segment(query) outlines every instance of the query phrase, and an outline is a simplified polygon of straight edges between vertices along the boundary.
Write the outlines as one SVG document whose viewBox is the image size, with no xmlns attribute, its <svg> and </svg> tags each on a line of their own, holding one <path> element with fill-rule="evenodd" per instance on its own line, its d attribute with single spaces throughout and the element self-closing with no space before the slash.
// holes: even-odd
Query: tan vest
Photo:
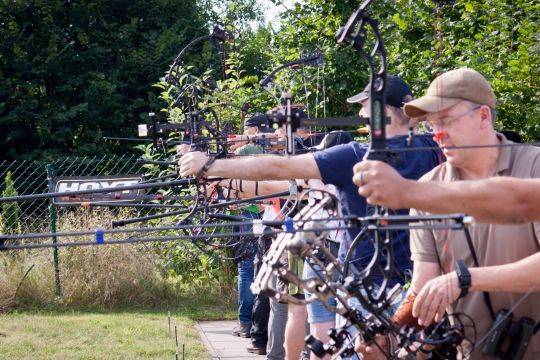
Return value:
<svg viewBox="0 0 540 360">
<path fill-rule="evenodd" d="M 518 225 L 496 225 L 476 223 L 469 229 L 480 266 L 500 265 L 517 261 L 540 251 L 540 223 L 530 223 Z M 442 273 L 453 272 L 455 261 L 462 258 L 469 267 L 475 266 L 463 231 L 453 230 L 413 230 L 411 234 L 410 242 L 413 261 L 436 262 L 441 265 Z M 540 148 L 529 146 L 502 147 L 495 176 L 508 176 L 520 178 L 540 178 Z M 472 317 L 477 331 L 477 342 L 484 337 L 492 324 L 492 318 L 481 292 L 470 292 L 466 297 L 457 301 L 448 312 L 464 313 Z M 526 297 L 517 308 L 513 310 L 515 322 L 525 316 L 532 318 L 537 324 L 540 320 L 540 289 Z M 461 180 L 459 172 L 448 163 L 444 163 L 422 177 L 420 181 L 430 181 L 434 180 L 448 182 Z M 489 293 L 495 314 L 501 309 L 511 309 L 525 294 L 513 293 Z M 529 360 L 540 359 L 540 330 L 533 338 L 528 348 L 525 359 Z M 477 349 L 471 354 L 471 359 L 494 359 L 483 354 L 481 350 L 483 344 L 477 344 Z M 427 215 L 422 212 L 411 210 L 411 215 Z M 467 336 L 472 336 L 472 331 L 467 331 Z M 502 143 L 510 143 L 504 138 Z M 535 275 L 540 281 L 540 274 Z"/>
</svg>

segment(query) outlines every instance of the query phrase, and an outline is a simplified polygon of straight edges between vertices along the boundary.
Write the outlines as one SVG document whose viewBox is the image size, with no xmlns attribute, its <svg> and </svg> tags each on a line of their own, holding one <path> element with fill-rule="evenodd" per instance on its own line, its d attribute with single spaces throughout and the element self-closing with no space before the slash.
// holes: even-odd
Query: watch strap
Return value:
<svg viewBox="0 0 540 360">
<path fill-rule="evenodd" d="M 463 260 L 457 260 L 456 263 L 456 271 L 458 278 L 459 286 L 461 290 L 461 292 L 458 299 L 461 298 L 465 297 L 468 293 L 471 286 L 471 275 L 467 267 L 467 266 Z"/>
</svg>

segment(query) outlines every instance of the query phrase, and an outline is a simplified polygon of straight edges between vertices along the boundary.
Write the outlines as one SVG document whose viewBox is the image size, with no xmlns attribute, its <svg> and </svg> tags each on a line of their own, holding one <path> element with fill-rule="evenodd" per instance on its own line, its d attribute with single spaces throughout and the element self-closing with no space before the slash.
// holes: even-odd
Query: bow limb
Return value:
<svg viewBox="0 0 540 360">
<path fill-rule="evenodd" d="M 412 342 L 420 339 L 419 335 L 413 328 L 408 335 L 402 331 L 399 326 L 388 314 L 393 298 L 401 293 L 401 287 L 390 288 L 390 279 L 394 272 L 394 261 L 392 249 L 392 236 L 391 229 L 384 230 L 387 221 L 381 208 L 376 207 L 372 225 L 368 225 L 367 232 L 362 232 L 362 237 L 371 233 L 374 246 L 374 253 L 367 266 L 356 274 L 347 277 L 344 284 L 347 292 L 358 299 L 362 307 L 372 315 L 362 320 L 357 325 L 367 340 L 373 339 L 375 334 L 381 333 L 386 334 L 391 333 L 396 334 L 402 345 L 408 347 Z M 368 10 L 371 0 L 366 0 L 351 16 L 345 26 L 341 28 L 338 34 L 338 42 L 349 41 L 367 62 L 370 70 L 369 100 L 371 113 L 369 121 L 370 127 L 369 146 L 363 160 L 379 160 L 388 162 L 390 152 L 386 140 L 385 92 L 387 79 L 386 52 L 383 41 L 378 30 L 377 22 L 369 16 Z M 382 283 L 378 287 L 373 281 L 373 277 L 382 277 Z M 367 48 L 367 39 L 373 39 L 371 48 Z M 403 229 L 407 229 L 410 225 L 404 224 Z M 347 270 L 349 265 L 344 265 Z"/>
</svg>

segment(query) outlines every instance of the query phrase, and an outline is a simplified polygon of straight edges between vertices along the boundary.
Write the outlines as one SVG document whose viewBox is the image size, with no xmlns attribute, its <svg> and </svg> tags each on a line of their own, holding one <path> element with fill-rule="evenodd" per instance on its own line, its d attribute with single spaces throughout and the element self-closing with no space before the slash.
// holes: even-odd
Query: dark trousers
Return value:
<svg viewBox="0 0 540 360">
<path fill-rule="evenodd" d="M 251 337 L 251 341 L 254 346 L 266 349 L 268 338 L 268 324 L 270 312 L 270 305 L 269 298 L 262 294 L 255 295 L 255 296 L 252 314 L 252 325 L 250 333 Z M 261 268 L 263 255 L 268 249 L 272 239 L 258 238 L 257 251 L 255 258 L 254 265 L 255 278 Z"/>
<path fill-rule="evenodd" d="M 264 295 L 260 294 L 255 296 L 255 298 L 252 315 L 252 326 L 250 331 L 251 339 L 252 344 L 257 347 L 266 349 L 268 338 L 268 322 L 270 310 L 269 298 Z"/>
</svg>

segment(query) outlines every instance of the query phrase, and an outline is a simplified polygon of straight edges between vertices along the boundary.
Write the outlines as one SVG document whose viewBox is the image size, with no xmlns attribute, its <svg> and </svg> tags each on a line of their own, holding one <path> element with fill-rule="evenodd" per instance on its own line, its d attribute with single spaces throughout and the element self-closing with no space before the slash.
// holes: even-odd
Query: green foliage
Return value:
<svg viewBox="0 0 540 360">
<path fill-rule="evenodd" d="M 257 77 L 248 75 L 243 65 L 244 55 L 238 52 L 229 52 L 227 60 L 225 62 L 225 77 L 216 82 L 216 88 L 211 92 L 204 93 L 203 102 L 204 106 L 215 107 L 218 117 L 223 125 L 225 123 L 232 123 L 236 129 L 242 129 L 243 121 L 247 114 L 242 110 L 243 104 L 250 103 L 253 108 L 260 108 L 265 101 L 259 97 L 260 91 Z"/>
<path fill-rule="evenodd" d="M 540 34 L 539 30 L 540 10 L 540 2 L 531 0 L 510 1 L 478 0 L 460 0 L 451 5 L 446 5 L 439 8 L 441 38 L 442 44 L 433 40 L 433 29 L 436 22 L 435 4 L 416 1 L 400 1 L 409 5 L 397 14 L 399 30 L 397 34 L 401 41 L 391 43 L 389 54 L 391 69 L 397 67 L 415 87 L 416 94 L 421 94 L 435 75 L 459 67 L 468 67 L 473 68 L 484 74 L 493 87 L 498 98 L 498 126 L 502 129 L 518 131 L 526 140 L 540 140 L 540 100 Z"/>
<path fill-rule="evenodd" d="M 0 141 L 3 145 L 2 159 L 34 159 L 47 160 L 70 154 L 85 155 L 114 151 L 123 152 L 127 147 L 109 147 L 101 141 L 102 136 L 135 136 L 136 126 L 148 111 L 157 110 L 162 106 L 151 87 L 180 48 L 194 37 L 204 32 L 204 22 L 195 0 L 170 1 L 162 0 L 111 1 L 99 0 L 70 2 L 54 0 L 29 2 L 17 1 L 0 2 Z"/>
<path fill-rule="evenodd" d="M 337 2 L 310 0 L 295 3 L 291 10 L 283 13 L 281 24 L 274 29 L 268 25 L 254 29 L 253 22 L 265 19 L 255 0 L 216 1 L 212 0 L 152 1 L 148 0 L 67 2 L 54 0 L 29 2 L 13 1 L 0 3 L 0 140 L 3 145 L 2 159 L 50 159 L 69 154 L 85 155 L 115 151 L 122 152 L 128 147 L 102 144 L 101 136 L 134 136 L 137 123 L 146 121 L 144 114 L 164 107 L 156 88 L 151 86 L 164 72 L 178 50 L 195 37 L 208 33 L 208 28 L 219 22 L 236 34 L 235 52 L 243 65 L 242 81 L 256 82 L 278 65 L 301 56 L 303 50 L 321 49 L 325 56 L 325 67 L 320 69 L 305 67 L 303 71 L 283 71 L 277 80 L 294 95 L 295 101 L 306 103 L 312 112 L 326 110 L 331 115 L 353 114 L 357 109 L 345 103 L 345 98 L 361 90 L 367 81 L 368 69 L 358 53 L 349 47 L 336 44 L 335 35 L 358 5 L 358 1 L 348 0 Z M 493 85 L 499 100 L 499 127 L 516 130 L 529 139 L 540 139 L 540 78 L 539 3 L 535 0 L 496 1 L 492 0 L 458 0 L 449 5 L 441 5 L 437 15 L 435 1 L 413 0 L 380 0 L 372 2 L 371 11 L 378 22 L 387 47 L 389 72 L 403 76 L 412 86 L 416 95 L 421 95 L 436 74 L 460 66 L 468 66 L 483 72 Z M 191 52 L 186 63 L 201 69 L 196 76 L 203 77 L 211 58 L 215 65 L 220 62 L 211 46 L 205 43 Z M 270 98 L 254 86 L 252 91 L 241 93 L 250 86 L 241 86 L 235 91 L 243 94 L 236 103 L 247 101 L 254 103 L 254 110 L 265 111 L 273 103 Z M 227 119 L 237 123 L 241 121 L 236 110 L 220 109 Z M 434 41 L 434 30 L 440 16 L 441 44 Z M 219 92 L 236 87 L 231 79 Z M 323 87 L 326 91 L 326 99 L 322 98 Z"/>
<path fill-rule="evenodd" d="M 230 289 L 234 288 L 234 279 L 235 271 L 232 262 L 225 262 L 220 258 L 206 254 L 201 252 L 199 248 L 192 244 L 187 242 L 177 242 L 170 244 L 161 244 L 156 246 L 157 252 L 160 257 L 160 266 L 166 273 L 170 281 L 174 281 L 183 291 L 206 291 L 223 294 L 230 293 Z M 224 298 L 225 300 L 233 300 Z"/>
<path fill-rule="evenodd" d="M 0 222 L 0 232 L 4 234 L 16 234 L 20 232 L 19 211 L 19 206 L 17 202 L 6 202 L 1 205 Z M 18 193 L 14 185 L 12 178 L 12 173 L 9 171 L 6 175 L 4 185 L 4 189 L 2 193 L 2 197 L 9 197 L 18 196 Z"/>
<path fill-rule="evenodd" d="M 388 72 L 405 78 L 411 85 L 416 96 L 422 95 L 430 82 L 436 75 L 454 68 L 465 66 L 473 68 L 483 73 L 493 86 L 498 99 L 498 124 L 500 128 L 517 131 L 528 140 L 540 139 L 540 25 L 540 2 L 533 0 L 505 1 L 485 0 L 458 0 L 449 5 L 440 5 L 438 12 L 434 1 L 412 0 L 382 0 L 371 3 L 370 11 L 379 23 L 379 28 L 387 49 Z M 349 47 L 336 45 L 335 35 L 339 27 L 345 24 L 349 16 L 359 5 L 358 1 L 327 2 L 322 0 L 307 0 L 296 4 L 292 11 L 284 13 L 280 26 L 272 35 L 276 41 L 267 53 L 274 64 L 298 55 L 304 48 L 319 47 L 324 51 L 326 58 L 325 72 L 330 112 L 336 114 L 350 113 L 351 109 L 343 100 L 365 86 L 369 70 L 359 54 Z M 439 17 L 442 44 L 435 40 L 434 29 L 437 25 Z"/>
</svg>

